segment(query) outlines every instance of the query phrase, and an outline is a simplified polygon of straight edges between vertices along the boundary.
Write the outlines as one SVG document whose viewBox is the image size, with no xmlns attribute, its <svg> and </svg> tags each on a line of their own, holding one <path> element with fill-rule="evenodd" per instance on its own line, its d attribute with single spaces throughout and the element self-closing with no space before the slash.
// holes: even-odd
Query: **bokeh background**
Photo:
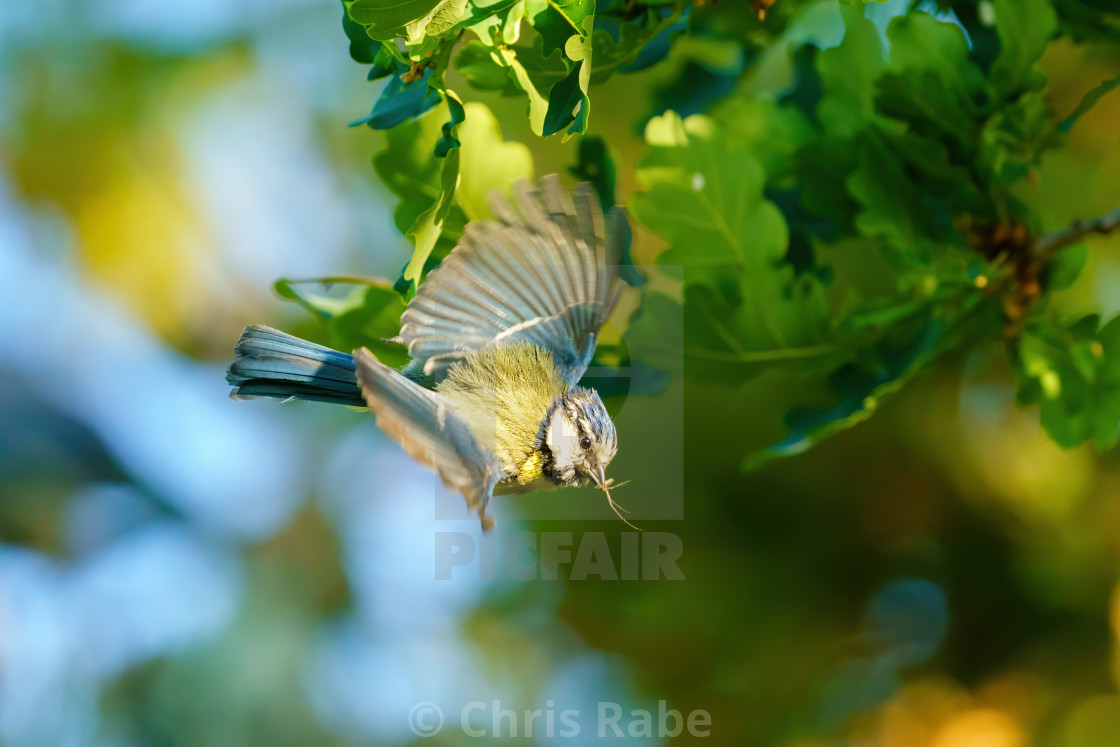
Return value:
<svg viewBox="0 0 1120 747">
<path fill-rule="evenodd" d="M 0 4 L 0 743 L 7 745 L 351 745 L 411 743 L 408 711 L 421 700 L 441 705 L 451 724 L 429 743 L 458 744 L 457 712 L 466 702 L 499 700 L 506 709 L 575 708 L 590 719 L 599 700 L 634 708 L 706 709 L 716 744 L 915 747 L 1090 747 L 1120 744 L 1120 461 L 1114 453 L 1059 449 L 1040 431 L 1037 412 L 1014 408 L 1011 376 L 998 350 L 951 357 L 913 383 L 869 421 L 807 453 L 744 475 L 738 467 L 748 447 L 771 440 L 778 406 L 797 383 L 766 376 L 741 386 L 684 388 L 684 520 L 644 524 L 682 537 L 684 581 L 520 581 L 467 574 L 436 581 L 432 548 L 436 531 L 478 532 L 476 522 L 435 521 L 432 478 L 380 435 L 369 417 L 316 404 L 231 403 L 222 372 L 243 324 L 260 321 L 316 338 L 316 321 L 270 294 L 274 278 L 347 274 L 395 277 L 411 248 L 392 223 L 393 202 L 374 176 L 368 159 L 385 146 L 383 134 L 345 125 L 364 114 L 377 88 L 351 60 L 333 0 L 42 0 Z M 743 65 L 732 48 L 724 60 L 696 60 L 685 43 L 661 67 L 613 79 L 598 91 L 592 127 L 617 151 L 620 195 L 630 195 L 643 122 L 669 103 L 687 115 L 721 91 L 712 70 Z M 1085 217 L 1120 204 L 1120 91 L 1107 96 L 1043 165 L 1048 215 Z M 1051 46 L 1044 59 L 1053 109 L 1066 112 L 1120 63 L 1067 42 Z M 1120 312 L 1120 239 L 1091 239 L 1090 268 L 1057 302 L 1074 311 Z M 575 161 L 575 143 L 531 136 L 519 101 L 491 98 L 506 138 L 530 144 L 538 174 L 564 170 Z M 620 522 L 528 521 L 514 502 L 498 500 L 500 531 L 602 531 L 617 550 Z M 813 3 L 789 33 L 828 47 L 844 32 L 834 5 Z M 738 83 L 764 95 L 788 85 L 789 63 L 777 58 Z M 896 1 L 866 9 L 881 28 L 907 5 Z M 642 470 L 642 434 L 623 445 L 628 470 Z M 639 231 L 634 258 L 652 262 L 661 246 Z M 719 423 L 688 414 L 725 412 Z"/>
</svg>

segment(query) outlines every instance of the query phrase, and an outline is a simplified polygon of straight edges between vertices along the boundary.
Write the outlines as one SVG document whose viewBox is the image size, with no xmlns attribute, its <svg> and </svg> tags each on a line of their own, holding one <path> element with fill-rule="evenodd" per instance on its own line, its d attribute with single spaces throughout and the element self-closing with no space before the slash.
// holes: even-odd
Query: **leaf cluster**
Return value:
<svg viewBox="0 0 1120 747">
<path fill-rule="evenodd" d="M 1091 439 L 1101 448 L 1114 444 L 1120 419 L 1111 400 L 1115 330 L 1092 319 L 1062 320 L 1047 308 L 1048 294 L 1073 282 L 1084 261 L 1084 252 L 1049 254 L 1039 249 L 1040 218 L 1016 196 L 1047 152 L 1060 147 L 1074 122 L 1117 82 L 1104 82 L 1063 122 L 1049 108 L 1037 62 L 1060 29 L 1059 15 L 1049 0 L 994 0 L 987 24 L 970 29 L 955 15 L 912 11 L 893 19 L 881 34 L 859 4 L 843 8 L 844 36 L 839 44 L 822 49 L 808 43 L 793 50 L 794 86 L 772 98 L 731 94 L 702 113 L 683 119 L 670 112 L 651 121 L 646 131 L 647 151 L 636 172 L 643 190 L 630 204 L 636 218 L 670 245 L 658 261 L 683 267 L 683 297 L 648 297 L 631 325 L 630 337 L 652 345 L 665 321 L 684 313 L 686 370 L 693 379 L 737 382 L 777 367 L 815 382 L 823 392 L 814 403 L 796 407 L 785 416 L 788 433 L 780 442 L 747 457 L 746 467 L 804 450 L 823 438 L 870 417 L 883 400 L 944 354 L 986 344 L 1005 344 L 1020 382 L 1020 403 L 1041 403 L 1043 427 L 1066 447 Z"/>
<path fill-rule="evenodd" d="M 884 400 L 942 356 L 984 345 L 1004 345 L 1019 382 L 1019 402 L 1040 405 L 1043 427 L 1062 445 L 1115 443 L 1120 416 L 1113 392 L 1120 367 L 1115 323 L 1060 318 L 1047 302 L 1052 293 L 1073 283 L 1086 259 L 1081 245 L 1050 252 L 1041 236 L 1042 218 L 1018 197 L 1047 153 L 1061 148 L 1075 122 L 1120 82 L 1102 82 L 1064 119 L 1052 112 L 1039 60 L 1055 37 L 1080 35 L 1074 0 L 1000 0 L 952 3 L 906 12 L 878 28 L 860 3 L 841 5 L 842 39 L 827 42 L 814 24 L 837 7 L 826 2 L 768 4 L 765 21 L 722 4 L 693 9 L 673 0 L 595 3 L 590 0 L 344 0 L 344 23 L 354 60 L 370 65 L 370 79 L 389 78 L 364 125 L 387 130 L 387 148 L 373 159 L 378 176 L 397 197 L 396 224 L 416 246 L 396 285 L 397 299 L 364 290 L 338 318 L 384 320 L 450 249 L 468 221 L 489 216 L 486 194 L 534 171 L 528 147 L 504 140 L 497 121 L 484 104 L 464 101 L 444 83 L 452 67 L 475 89 L 525 98 L 530 129 L 537 135 L 581 136 L 588 126 L 590 84 L 652 65 L 675 65 L 681 79 L 661 91 L 644 131 L 645 150 L 633 174 L 640 189 L 628 206 L 635 220 L 666 243 L 657 260 L 667 275 L 682 278 L 679 294 L 646 288 L 625 332 L 626 361 L 636 369 L 671 371 L 683 355 L 687 377 L 735 385 L 769 370 L 809 383 L 819 396 L 788 411 L 784 439 L 745 458 L 746 467 L 800 451 L 872 415 Z M 605 207 L 615 201 L 616 167 L 603 140 L 582 136 L 572 173 L 594 182 Z M 756 75 L 785 67 L 792 80 L 785 88 L 759 88 Z M 684 350 L 664 349 L 665 331 L 683 319 Z M 631 269 L 623 270 L 633 286 L 642 281 Z M 664 61 L 676 42 L 675 63 Z"/>
</svg>

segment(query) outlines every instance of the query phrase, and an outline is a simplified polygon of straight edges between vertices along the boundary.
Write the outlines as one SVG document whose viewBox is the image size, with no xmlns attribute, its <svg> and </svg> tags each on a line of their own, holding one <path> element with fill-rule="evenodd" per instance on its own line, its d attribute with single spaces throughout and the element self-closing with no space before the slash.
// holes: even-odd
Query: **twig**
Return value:
<svg viewBox="0 0 1120 747">
<path fill-rule="evenodd" d="M 1095 219 L 1075 221 L 1072 225 L 1065 229 L 1049 234 L 1041 236 L 1035 241 L 1034 249 L 1036 254 L 1040 256 L 1050 256 L 1092 233 L 1108 234 L 1120 228 L 1120 207 Z"/>
</svg>

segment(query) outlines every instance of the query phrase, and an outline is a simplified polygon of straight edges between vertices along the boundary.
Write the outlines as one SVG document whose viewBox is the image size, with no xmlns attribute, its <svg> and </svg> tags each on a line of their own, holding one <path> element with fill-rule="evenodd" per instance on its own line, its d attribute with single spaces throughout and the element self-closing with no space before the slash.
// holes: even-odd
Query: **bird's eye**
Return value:
<svg viewBox="0 0 1120 747">
<path fill-rule="evenodd" d="M 591 445 L 590 439 L 586 437 L 583 437 L 580 443 L 581 448 L 585 450 L 589 449 Z"/>
</svg>

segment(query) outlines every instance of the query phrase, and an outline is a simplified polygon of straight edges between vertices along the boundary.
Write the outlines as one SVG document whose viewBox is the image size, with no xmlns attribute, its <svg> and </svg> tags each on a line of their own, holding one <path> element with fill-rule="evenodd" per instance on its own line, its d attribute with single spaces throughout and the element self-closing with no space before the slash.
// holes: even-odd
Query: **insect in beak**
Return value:
<svg viewBox="0 0 1120 747">
<path fill-rule="evenodd" d="M 595 484 L 596 489 L 602 490 L 606 496 L 609 505 L 619 518 L 626 524 L 637 531 L 642 530 L 623 517 L 621 511 L 626 511 L 614 502 L 610 494 L 609 488 L 613 486 L 614 482 L 613 478 L 606 478 L 604 469 L 602 465 L 597 465 L 590 470 L 591 479 Z"/>
</svg>

